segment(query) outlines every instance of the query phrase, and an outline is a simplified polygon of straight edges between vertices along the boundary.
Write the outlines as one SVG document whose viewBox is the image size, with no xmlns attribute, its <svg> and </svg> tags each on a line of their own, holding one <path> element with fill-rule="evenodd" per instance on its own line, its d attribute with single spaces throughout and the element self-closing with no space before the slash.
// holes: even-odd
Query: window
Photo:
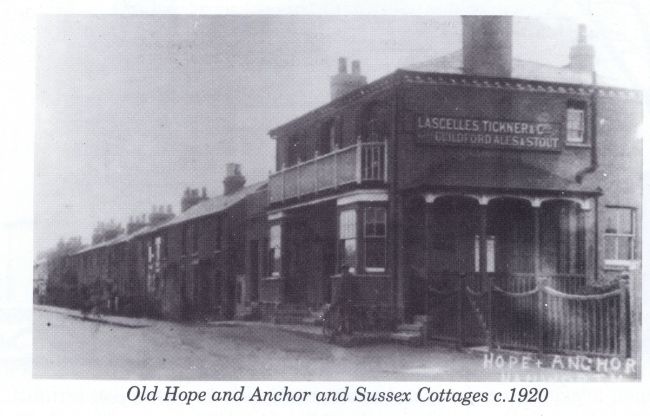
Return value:
<svg viewBox="0 0 650 416">
<path fill-rule="evenodd" d="M 383 141 L 386 133 L 385 128 L 382 122 L 379 106 L 378 104 L 373 102 L 367 105 L 364 109 L 361 118 L 362 118 L 361 131 L 362 140 L 368 142 Z"/>
<path fill-rule="evenodd" d="M 326 154 L 339 147 L 338 138 L 337 125 L 336 120 L 331 120 L 325 123 L 321 129 L 321 133 L 318 152 L 319 151 L 320 156 Z"/>
<path fill-rule="evenodd" d="M 339 218 L 339 264 L 340 268 L 344 267 L 349 267 L 351 273 L 354 273 L 356 269 L 357 257 L 357 246 L 356 211 L 353 209 L 341 211 Z"/>
<path fill-rule="evenodd" d="M 269 247 L 269 254 L 268 258 L 269 262 L 269 270 L 273 276 L 278 276 L 281 271 L 281 225 L 278 224 L 271 226 L 270 230 Z"/>
<path fill-rule="evenodd" d="M 634 259 L 635 220 L 635 214 L 634 210 L 630 208 L 614 207 L 607 207 L 606 215 L 605 244 L 605 261 L 611 264 L 615 264 L 620 261 L 629 261 Z"/>
<path fill-rule="evenodd" d="M 305 143 L 299 136 L 294 136 L 289 139 L 288 144 L 287 156 L 286 165 L 288 167 L 296 165 L 297 163 L 305 160 Z"/>
<path fill-rule="evenodd" d="M 181 240 L 182 244 L 182 253 L 183 255 L 187 254 L 189 242 L 189 225 L 187 224 L 183 224 L 182 231 L 182 236 Z"/>
<path fill-rule="evenodd" d="M 154 240 L 154 269 L 155 273 L 159 273 L 160 271 L 161 261 L 162 236 L 157 236 Z"/>
<path fill-rule="evenodd" d="M 198 250 L 198 230 L 197 223 L 193 222 L 191 225 L 192 245 L 192 252 L 197 254 Z"/>
<path fill-rule="evenodd" d="M 219 217 L 214 219 L 214 223 L 215 225 L 214 229 L 215 239 L 215 249 L 216 251 L 220 251 L 222 247 L 222 232 L 221 217 Z"/>
<path fill-rule="evenodd" d="M 586 142 L 585 137 L 585 107 L 584 103 L 577 102 L 568 103 L 566 124 L 567 136 L 567 142 L 580 144 Z"/>
<path fill-rule="evenodd" d="M 382 207 L 370 207 L 365 209 L 364 235 L 365 239 L 365 265 L 366 271 L 373 272 L 381 272 L 385 271 L 386 255 L 385 249 L 386 235 L 386 209 Z"/>
</svg>

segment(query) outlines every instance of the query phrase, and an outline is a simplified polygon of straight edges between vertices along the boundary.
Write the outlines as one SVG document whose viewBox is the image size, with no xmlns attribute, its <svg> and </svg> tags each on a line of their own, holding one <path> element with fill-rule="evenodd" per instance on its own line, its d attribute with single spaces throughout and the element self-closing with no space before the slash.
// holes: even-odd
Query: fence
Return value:
<svg viewBox="0 0 650 416">
<path fill-rule="evenodd" d="M 630 356 L 630 330 L 629 289 L 626 279 L 619 279 L 617 285 L 602 293 L 591 293 L 588 286 L 579 284 L 581 276 L 573 275 L 559 275 L 546 277 L 536 282 L 524 275 L 507 280 L 502 276 L 491 275 L 486 284 L 482 284 L 475 274 L 468 275 L 449 274 L 430 280 L 427 303 L 431 320 L 429 331 L 431 338 L 467 345 L 489 343 L 491 347 L 553 353 L 587 353 L 606 356 Z"/>
</svg>

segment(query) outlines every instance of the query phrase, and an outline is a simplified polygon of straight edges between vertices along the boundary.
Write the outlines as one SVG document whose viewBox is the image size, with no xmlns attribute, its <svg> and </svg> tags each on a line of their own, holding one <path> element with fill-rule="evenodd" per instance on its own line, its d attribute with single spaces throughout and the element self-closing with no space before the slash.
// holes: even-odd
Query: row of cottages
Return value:
<svg viewBox="0 0 650 416">
<path fill-rule="evenodd" d="M 231 319 L 235 317 L 250 317 L 257 298 L 257 283 L 263 270 L 266 240 L 266 182 L 247 185 L 238 165 L 228 163 L 223 195 L 208 199 L 204 188 L 201 195 L 196 189 L 186 190 L 181 202 L 181 213 L 175 217 L 170 209 L 154 208 L 147 221 L 144 216 L 128 223 L 126 232 L 110 240 L 84 248 L 70 256 L 72 274 L 77 284 L 77 303 L 87 302 L 106 311 L 128 315 L 143 315 L 174 319 Z"/>
<path fill-rule="evenodd" d="M 542 281 L 554 289 L 573 294 L 638 268 L 640 256 L 642 142 L 638 134 L 642 119 L 642 101 L 640 92 L 596 83 L 593 48 L 587 43 L 584 25 L 580 27 L 577 44 L 571 48 L 569 64 L 560 68 L 512 58 L 512 17 L 469 16 L 463 18 L 463 51 L 398 70 L 369 84 L 361 73 L 358 60 L 353 62 L 351 73 L 341 57 L 338 74 L 331 78 L 332 101 L 270 131 L 276 146 L 276 172 L 270 175 L 268 190 L 270 274 L 260 281 L 260 301 L 270 311 L 288 303 L 317 309 L 335 298 L 342 267 L 349 268 L 354 276 L 358 301 L 393 322 L 420 322 L 423 314 L 436 321 L 450 321 L 456 306 L 441 311 L 435 296 L 450 295 L 461 276 L 472 282 L 473 297 L 465 298 L 465 308 L 476 310 L 474 326 L 485 328 L 501 301 L 487 305 L 478 295 L 489 286 L 488 298 L 516 291 L 535 304 Z M 510 315 L 523 314 L 531 305 L 512 308 Z M 504 321 L 504 325 L 532 326 L 531 321 L 515 323 Z"/>
</svg>

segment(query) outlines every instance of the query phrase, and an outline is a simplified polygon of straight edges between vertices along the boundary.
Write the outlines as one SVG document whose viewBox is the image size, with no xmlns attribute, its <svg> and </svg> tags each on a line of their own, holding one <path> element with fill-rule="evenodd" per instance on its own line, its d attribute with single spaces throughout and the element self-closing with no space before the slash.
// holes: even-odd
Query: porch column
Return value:
<svg viewBox="0 0 650 416">
<path fill-rule="evenodd" d="M 541 262 L 540 258 L 541 248 L 540 221 L 541 199 L 535 198 L 530 201 L 533 213 L 533 247 L 534 277 L 535 283 L 539 290 L 537 297 L 537 341 L 538 353 L 542 354 L 544 351 L 545 309 L 546 305 L 544 287 L 547 282 L 541 276 L 540 266 Z"/>
<path fill-rule="evenodd" d="M 429 193 L 424 195 L 425 201 L 425 248 L 426 252 L 425 259 L 425 274 L 424 278 L 425 302 L 425 309 L 428 315 L 430 308 L 430 288 L 429 288 L 432 272 L 432 261 L 431 257 L 432 241 L 431 235 L 433 220 L 433 204 L 437 196 Z"/>
<path fill-rule="evenodd" d="M 538 284 L 540 283 L 541 275 L 541 245 L 540 222 L 541 199 L 536 198 L 531 200 L 531 204 L 533 213 L 533 251 L 534 271 L 534 275 L 535 283 Z"/>
<path fill-rule="evenodd" d="M 479 232 L 479 269 L 481 280 L 481 286 L 487 290 L 487 301 L 488 305 L 487 310 L 486 319 L 488 346 L 491 350 L 494 346 L 493 332 L 492 305 L 492 290 L 493 282 L 487 271 L 487 211 L 489 199 L 485 197 L 479 197 L 479 213 L 480 217 Z M 463 291 L 460 293 L 464 294 L 464 287 Z"/>
</svg>

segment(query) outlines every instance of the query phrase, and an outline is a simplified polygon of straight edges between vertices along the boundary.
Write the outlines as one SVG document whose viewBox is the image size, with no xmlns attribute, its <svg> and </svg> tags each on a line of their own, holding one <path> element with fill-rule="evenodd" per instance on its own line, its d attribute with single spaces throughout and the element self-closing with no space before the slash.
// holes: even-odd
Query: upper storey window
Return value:
<svg viewBox="0 0 650 416">
<path fill-rule="evenodd" d="M 288 142 L 286 165 L 291 166 L 296 165 L 300 161 L 304 161 L 303 148 L 303 140 L 298 136 L 292 136 Z"/>
<path fill-rule="evenodd" d="M 580 144 L 586 143 L 585 124 L 585 107 L 584 103 L 578 102 L 570 102 L 567 108 L 566 121 L 567 143 Z"/>
<path fill-rule="evenodd" d="M 378 103 L 370 103 L 363 109 L 361 120 L 361 132 L 362 140 L 371 142 L 374 141 L 383 141 L 386 135 L 384 122 Z"/>
<path fill-rule="evenodd" d="M 336 121 L 337 120 L 333 119 L 323 124 L 321 128 L 319 144 L 318 150 L 320 155 L 329 153 L 334 150 L 340 146 L 338 131 L 338 126 Z"/>
</svg>

